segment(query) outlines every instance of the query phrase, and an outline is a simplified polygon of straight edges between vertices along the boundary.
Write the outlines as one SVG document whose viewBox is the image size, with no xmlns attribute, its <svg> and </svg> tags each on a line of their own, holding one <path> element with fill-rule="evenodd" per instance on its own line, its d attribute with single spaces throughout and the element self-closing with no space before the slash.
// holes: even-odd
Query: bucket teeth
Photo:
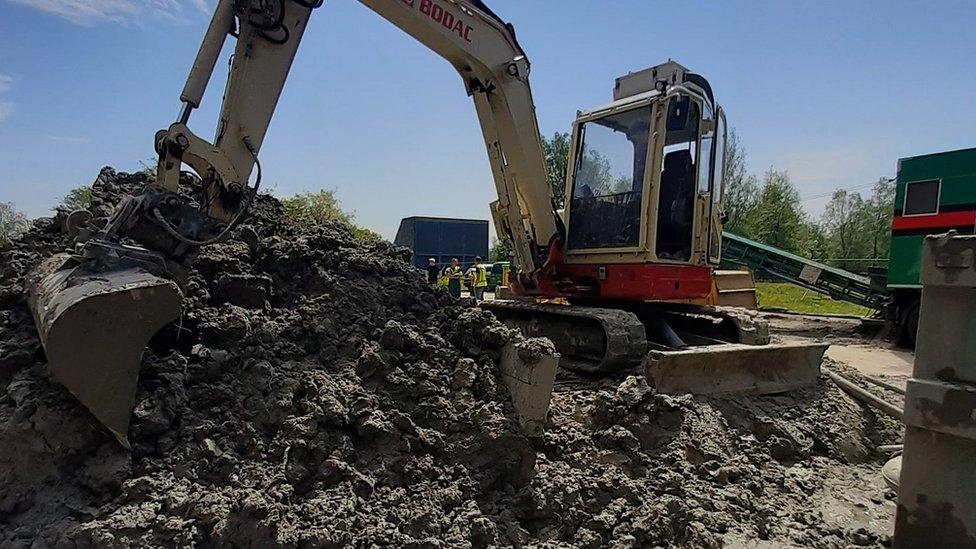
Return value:
<svg viewBox="0 0 976 549">
<path fill-rule="evenodd" d="M 29 302 L 53 377 L 62 384 L 104 425 L 128 448 L 127 433 L 134 405 L 141 357 L 148 342 L 157 331 L 180 316 L 182 295 L 176 284 L 137 267 L 97 272 L 89 271 L 65 253 L 48 259 L 32 272 L 29 282 Z"/>
</svg>

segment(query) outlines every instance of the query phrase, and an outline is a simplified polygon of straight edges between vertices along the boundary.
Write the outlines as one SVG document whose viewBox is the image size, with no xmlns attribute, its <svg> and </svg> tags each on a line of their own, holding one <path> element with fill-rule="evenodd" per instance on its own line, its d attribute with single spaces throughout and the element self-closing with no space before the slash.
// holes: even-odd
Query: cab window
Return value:
<svg viewBox="0 0 976 549">
<path fill-rule="evenodd" d="M 726 173 L 725 159 L 727 143 L 726 123 L 724 114 L 720 108 L 716 121 L 716 132 L 717 139 L 715 146 L 713 177 L 712 183 L 709 248 L 709 259 L 717 264 L 721 259 L 722 231 L 722 203 Z"/>
<path fill-rule="evenodd" d="M 666 125 L 666 142 L 662 167 L 658 206 L 656 254 L 659 258 L 686 261 L 691 257 L 697 172 L 698 152 L 697 148 L 700 110 L 697 104 L 688 96 L 676 96 L 669 101 Z"/>
<path fill-rule="evenodd" d="M 712 190 L 712 202 L 716 207 L 721 204 L 722 196 L 724 191 L 725 173 L 725 157 L 727 142 L 726 123 L 724 113 L 720 110 L 720 114 L 716 120 L 716 133 L 718 137 L 714 158 L 715 169 Z"/>
<path fill-rule="evenodd" d="M 715 141 L 715 130 L 708 130 L 701 136 L 700 154 L 698 163 L 698 192 L 703 195 L 711 191 L 711 174 L 713 150 Z M 703 120 L 711 120 L 713 117 L 711 108 L 706 105 L 704 108 Z"/>
<path fill-rule="evenodd" d="M 617 113 L 584 123 L 579 129 L 570 208 L 569 249 L 594 249 L 638 246 L 640 241 L 641 208 L 651 113 L 650 106 Z"/>
</svg>

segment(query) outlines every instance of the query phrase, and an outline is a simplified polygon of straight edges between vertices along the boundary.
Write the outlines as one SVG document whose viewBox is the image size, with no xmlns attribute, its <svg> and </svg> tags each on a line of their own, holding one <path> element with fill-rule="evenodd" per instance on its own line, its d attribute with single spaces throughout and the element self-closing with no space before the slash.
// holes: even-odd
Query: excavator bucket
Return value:
<svg viewBox="0 0 976 549">
<path fill-rule="evenodd" d="M 822 358 L 829 344 L 776 344 L 762 345 L 730 344 L 696 347 L 678 350 L 650 351 L 644 362 L 644 370 L 648 383 L 653 385 L 657 392 L 671 394 L 689 393 L 706 395 L 727 393 L 756 394 L 779 393 L 816 384 L 819 377 Z"/>
<path fill-rule="evenodd" d="M 139 267 L 132 267 L 96 272 L 67 254 L 60 254 L 48 259 L 32 272 L 28 282 L 29 302 L 53 377 L 77 397 L 79 401 L 128 448 L 127 433 L 135 401 L 137 383 L 142 353 L 149 340 L 161 327 L 180 317 L 182 294 L 175 283 L 154 275 Z"/>
</svg>

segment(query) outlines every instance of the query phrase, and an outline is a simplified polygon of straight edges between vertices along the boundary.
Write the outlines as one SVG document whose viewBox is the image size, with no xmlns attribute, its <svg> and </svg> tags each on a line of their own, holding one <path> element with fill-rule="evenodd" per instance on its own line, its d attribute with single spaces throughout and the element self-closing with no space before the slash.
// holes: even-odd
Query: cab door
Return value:
<svg viewBox="0 0 976 549">
<path fill-rule="evenodd" d="M 712 264 L 718 265 L 721 260 L 723 221 L 724 216 L 723 203 L 726 175 L 727 126 L 724 111 L 720 106 L 715 117 L 715 138 L 712 164 L 712 172 L 710 190 L 710 218 L 708 254 L 708 261 Z"/>
<path fill-rule="evenodd" d="M 709 247 L 712 223 L 713 179 L 716 142 L 716 130 L 715 117 L 711 107 L 704 102 L 702 112 L 701 133 L 698 150 L 699 154 L 696 177 L 697 187 L 696 198 L 695 251 L 698 262 L 703 264 L 708 260 L 710 253 Z"/>
</svg>

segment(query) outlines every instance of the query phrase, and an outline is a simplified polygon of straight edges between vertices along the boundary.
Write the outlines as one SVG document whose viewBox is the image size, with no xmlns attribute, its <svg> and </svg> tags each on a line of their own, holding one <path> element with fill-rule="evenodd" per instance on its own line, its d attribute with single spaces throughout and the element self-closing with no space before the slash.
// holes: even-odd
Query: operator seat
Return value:
<svg viewBox="0 0 976 549">
<path fill-rule="evenodd" d="M 690 149 L 683 149 L 668 153 L 664 158 L 659 201 L 657 251 L 658 256 L 687 260 L 690 255 L 690 230 L 692 223 L 695 185 L 693 160 Z"/>
</svg>

